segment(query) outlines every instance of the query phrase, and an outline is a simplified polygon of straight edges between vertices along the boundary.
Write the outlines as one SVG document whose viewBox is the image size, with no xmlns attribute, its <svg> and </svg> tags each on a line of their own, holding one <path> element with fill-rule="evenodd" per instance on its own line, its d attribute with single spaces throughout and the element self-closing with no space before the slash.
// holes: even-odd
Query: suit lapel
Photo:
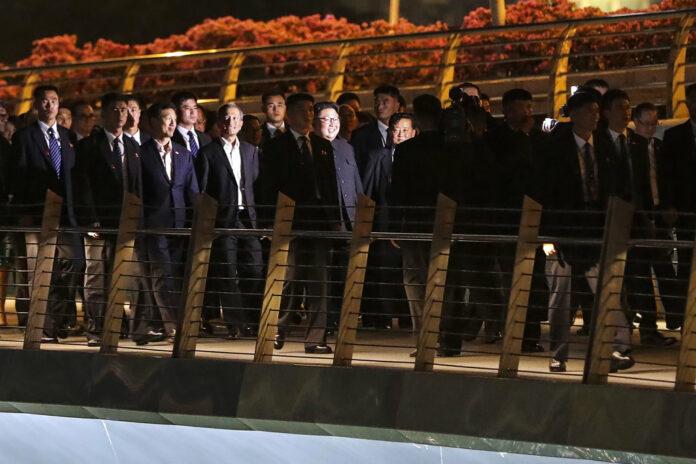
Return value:
<svg viewBox="0 0 696 464">
<path fill-rule="evenodd" d="M 108 138 L 105 133 L 102 133 L 98 141 L 98 147 L 102 155 L 105 159 L 107 163 L 110 167 L 111 173 L 113 174 L 117 181 L 122 182 L 122 164 L 121 160 L 114 154 L 108 142 Z"/>
<path fill-rule="evenodd" d="M 41 151 L 43 155 L 42 157 L 47 166 L 50 167 L 53 172 L 56 172 L 51 161 L 49 148 L 44 137 L 43 133 L 36 122 L 34 128 L 32 131 L 32 136 L 35 142 Z"/>
<path fill-rule="evenodd" d="M 162 158 L 161 158 L 157 149 L 156 142 L 152 139 L 142 146 L 144 149 L 149 150 L 154 162 L 157 166 L 157 168 L 165 181 L 171 184 L 171 180 L 168 178 Z M 173 156 L 172 158 L 172 166 L 173 164 Z"/>
<path fill-rule="evenodd" d="M 230 161 L 224 149 L 222 140 L 217 139 L 217 151 L 218 155 L 221 159 L 221 162 L 225 167 L 236 186 L 236 181 L 234 175 L 233 169 L 231 165 Z M 240 143 L 238 139 L 236 143 Z"/>
</svg>

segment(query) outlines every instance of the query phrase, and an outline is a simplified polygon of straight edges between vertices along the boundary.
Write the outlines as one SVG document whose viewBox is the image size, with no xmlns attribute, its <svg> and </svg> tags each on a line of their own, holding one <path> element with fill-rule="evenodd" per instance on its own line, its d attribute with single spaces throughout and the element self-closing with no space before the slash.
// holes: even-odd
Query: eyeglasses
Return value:
<svg viewBox="0 0 696 464">
<path fill-rule="evenodd" d="M 323 118 L 317 118 L 324 124 L 336 124 L 340 122 L 340 119 L 338 118 L 330 118 L 327 117 Z"/>
</svg>

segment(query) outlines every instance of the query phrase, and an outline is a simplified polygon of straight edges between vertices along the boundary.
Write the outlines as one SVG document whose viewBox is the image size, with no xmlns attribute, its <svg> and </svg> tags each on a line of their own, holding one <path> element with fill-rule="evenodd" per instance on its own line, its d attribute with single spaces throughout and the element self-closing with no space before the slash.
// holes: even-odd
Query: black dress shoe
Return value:
<svg viewBox="0 0 696 464">
<path fill-rule="evenodd" d="M 145 345 L 151 342 L 160 342 L 164 340 L 168 336 L 163 332 L 151 330 L 139 338 L 135 340 L 136 345 L 140 346 Z"/>
<path fill-rule="evenodd" d="M 274 349 L 279 350 L 280 350 L 284 347 L 285 339 L 285 334 L 279 331 L 276 335 L 274 341 Z"/>
<path fill-rule="evenodd" d="M 436 353 L 437 357 L 455 357 L 460 355 L 460 351 L 459 350 L 438 348 Z"/>
<path fill-rule="evenodd" d="M 552 372 L 566 372 L 566 362 L 554 359 L 553 359 L 549 362 L 549 371 Z"/>
<path fill-rule="evenodd" d="M 486 334 L 485 337 L 484 342 L 487 344 L 492 344 L 502 340 L 502 333 L 499 331 L 497 331 L 491 334 Z"/>
<path fill-rule="evenodd" d="M 584 327 L 582 327 L 576 331 L 576 335 L 581 336 L 589 336 L 590 331 L 589 328 L 589 327 L 582 326 Z"/>
<path fill-rule="evenodd" d="M 333 353 L 332 348 L 326 345 L 315 345 L 313 346 L 306 346 L 305 349 L 305 353 L 310 354 L 329 354 Z"/>
<path fill-rule="evenodd" d="M 635 363 L 635 362 L 631 356 L 623 354 L 618 351 L 614 351 L 611 356 L 610 367 L 610 372 L 613 373 L 617 372 L 619 370 L 623 370 L 631 368 Z"/>
<path fill-rule="evenodd" d="M 58 338 L 54 337 L 50 337 L 44 336 L 41 339 L 41 343 L 59 343 Z"/>
<path fill-rule="evenodd" d="M 100 339 L 95 339 L 89 339 L 87 342 L 87 346 L 90 347 L 100 347 L 102 342 L 102 340 Z"/>
<path fill-rule="evenodd" d="M 413 350 L 409 355 L 409 357 L 414 358 L 417 356 L 418 350 L 416 349 L 417 350 Z"/>
<path fill-rule="evenodd" d="M 258 333 L 258 329 L 256 325 L 246 324 L 243 325 L 241 332 L 243 337 L 254 338 L 252 337 L 257 337 Z"/>
<path fill-rule="evenodd" d="M 212 336 L 214 333 L 214 329 L 213 325 L 209 322 L 202 322 L 200 325 L 199 331 L 202 336 Z"/>
<path fill-rule="evenodd" d="M 545 351 L 542 345 L 541 345 L 537 343 L 527 342 L 523 342 L 521 348 L 521 352 L 526 353 L 538 353 L 543 352 Z"/>
<path fill-rule="evenodd" d="M 641 344 L 645 345 L 660 346 L 669 346 L 674 344 L 678 340 L 674 337 L 666 336 L 659 332 L 657 330 L 645 333 L 641 333 Z"/>
<path fill-rule="evenodd" d="M 228 329 L 228 333 L 225 338 L 228 340 L 238 340 L 241 336 L 241 330 L 237 327 L 229 327 Z"/>
</svg>

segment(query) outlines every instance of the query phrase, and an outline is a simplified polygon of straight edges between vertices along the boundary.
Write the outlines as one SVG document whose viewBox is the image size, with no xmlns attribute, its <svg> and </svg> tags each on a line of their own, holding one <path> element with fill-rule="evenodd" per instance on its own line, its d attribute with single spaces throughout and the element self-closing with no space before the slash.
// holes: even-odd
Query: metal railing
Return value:
<svg viewBox="0 0 696 464">
<path fill-rule="evenodd" d="M 473 29 L 459 29 L 409 34 L 269 46 L 172 52 L 163 54 L 0 70 L 0 88 L 14 95 L 15 113 L 20 114 L 30 109 L 32 89 L 40 82 L 53 82 L 62 88 L 64 97 L 95 99 L 109 89 L 151 96 L 155 93 L 187 89 L 195 90 L 202 99 L 223 102 L 232 100 L 257 104 L 259 95 L 270 86 L 295 87 L 334 99 L 344 90 L 370 90 L 377 82 L 392 82 L 406 88 L 432 92 L 447 101 L 449 87 L 456 81 L 469 80 L 482 83 L 497 105 L 503 92 L 511 85 L 528 87 L 537 100 L 545 102 L 549 116 L 557 116 L 567 96 L 570 83 L 580 83 L 589 76 L 613 76 L 617 87 L 645 94 L 647 100 L 666 104 L 667 117 L 682 117 L 687 114 L 684 101 L 695 9 L 678 10 Z M 617 47 L 617 40 L 627 38 L 633 41 Z M 606 26 L 614 26 L 619 30 L 607 32 Z"/>
<path fill-rule="evenodd" d="M 293 219 L 304 211 L 285 195 L 279 195 L 272 227 L 255 229 L 215 229 L 217 203 L 201 193 L 193 210 L 190 229 L 139 229 L 140 199 L 126 195 L 118 229 L 100 228 L 101 237 L 113 237 L 113 258 L 87 256 L 87 260 L 105 260 L 110 267 L 104 290 L 106 311 L 92 329 L 102 353 L 129 353 L 188 358 L 211 357 L 266 362 L 383 366 L 429 371 L 435 370 L 504 377 L 552 378 L 598 384 L 609 382 L 693 391 L 696 384 L 696 367 L 690 357 L 696 346 L 693 321 L 696 317 L 696 266 L 684 267 L 684 258 L 695 246 L 689 239 L 671 239 L 667 228 L 655 236 L 634 220 L 646 214 L 613 197 L 606 212 L 550 211 L 545 214 L 570 215 L 579 223 L 568 232 L 550 228 L 561 236 L 540 236 L 544 213 L 540 205 L 527 197 L 521 210 L 463 207 L 441 194 L 436 206 L 412 209 L 424 220 L 407 222 L 407 231 L 373 230 L 376 204 L 366 196 L 359 199 L 352 232 L 315 230 L 307 220 L 302 230 L 293 230 Z M 64 245 L 69 234 L 83 236 L 93 228 L 59 227 L 62 199 L 49 191 L 40 228 L 3 226 L 0 231 L 20 237 L 25 246 L 37 246 L 35 266 L 18 266 L 17 277 L 16 313 L 24 322 L 18 326 L 10 309 L 2 312 L 7 324 L 0 332 L 0 347 L 29 349 L 89 349 L 84 339 L 70 337 L 59 345 L 42 343 L 43 330 L 58 316 L 50 311 L 52 287 L 63 284 L 54 280 L 56 247 Z M 216 250 L 215 240 L 226 237 L 259 239 L 270 236 L 266 259 L 253 261 L 254 272 L 220 273 L 220 267 L 233 266 Z M 137 331 L 127 327 L 136 303 L 144 325 L 163 321 L 153 313 L 168 304 L 177 329 L 171 345 L 162 339 L 146 345 L 138 343 Z M 171 259 L 172 275 L 158 275 L 150 265 L 157 260 L 138 249 L 139 239 L 159 236 L 176 237 L 187 252 Z M 573 265 L 589 269 L 579 276 L 589 284 L 580 288 L 563 287 L 564 279 L 577 279 L 558 255 L 546 256 L 539 251 L 543 242 L 602 251 L 574 257 Z M 305 353 L 308 329 L 327 326 L 332 333 L 325 340 L 334 353 Z M 565 295 L 573 299 L 560 323 L 567 330 L 578 313 L 574 327 L 589 329 L 586 335 L 559 335 L 559 319 L 548 308 Z M 622 352 L 633 350 L 636 366 L 616 371 L 613 356 L 621 330 L 630 337 Z M 171 288 L 138 287 L 131 282 L 136 278 L 173 278 Z M 549 360 L 566 344 L 567 372 L 549 372 Z M 673 337 L 679 344 L 657 347 L 642 338 L 647 334 Z M 657 264 L 672 266 L 674 249 L 683 254 L 678 272 L 661 273 Z M 301 256 L 315 245 L 324 254 L 322 266 Z M 13 212 L 10 206 L 2 223 L 10 224 L 27 210 Z M 157 292 L 174 295 L 164 303 L 150 296 Z M 641 314 L 640 330 L 633 332 L 636 312 Z M 285 348 L 273 346 L 282 331 Z M 25 260 L 30 254 L 22 249 L 16 257 Z M 239 300 L 222 300 L 229 294 L 240 296 Z M 325 320 L 314 320 L 316 309 Z"/>
</svg>

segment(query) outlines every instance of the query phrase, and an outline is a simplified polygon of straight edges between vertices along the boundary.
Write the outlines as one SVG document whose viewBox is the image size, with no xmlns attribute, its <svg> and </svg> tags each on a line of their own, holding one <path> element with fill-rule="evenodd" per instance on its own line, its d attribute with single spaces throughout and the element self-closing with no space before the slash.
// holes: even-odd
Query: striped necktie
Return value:
<svg viewBox="0 0 696 464">
<path fill-rule="evenodd" d="M 188 131 L 189 143 L 190 151 L 192 155 L 195 159 L 199 150 L 199 148 L 196 142 L 196 140 L 194 136 L 193 131 Z"/>
<path fill-rule="evenodd" d="M 51 160 L 57 175 L 59 178 L 61 175 L 61 162 L 62 158 L 61 149 L 55 136 L 53 128 L 48 128 L 47 132 L 49 137 L 49 147 Z"/>
</svg>

